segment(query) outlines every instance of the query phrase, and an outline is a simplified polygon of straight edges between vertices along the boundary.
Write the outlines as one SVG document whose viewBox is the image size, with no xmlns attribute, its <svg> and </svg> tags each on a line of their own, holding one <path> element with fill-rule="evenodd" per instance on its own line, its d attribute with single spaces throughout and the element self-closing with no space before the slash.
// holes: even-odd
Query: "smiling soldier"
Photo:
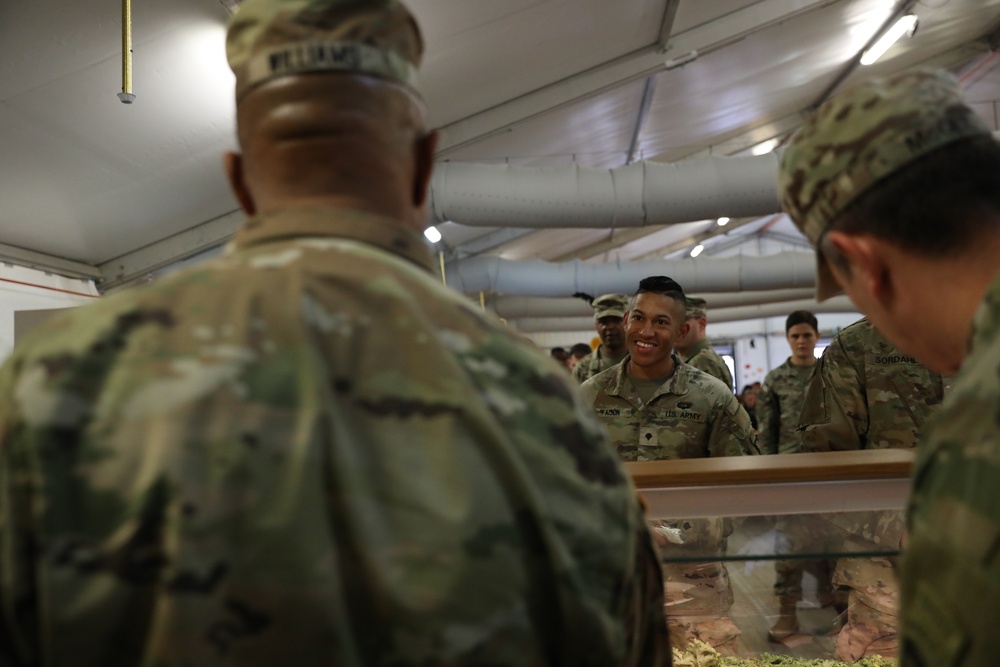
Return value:
<svg viewBox="0 0 1000 667">
<path fill-rule="evenodd" d="M 658 276 L 643 278 L 624 317 L 625 339 L 628 353 L 622 362 L 586 381 L 582 386 L 585 397 L 607 428 L 618 453 L 626 462 L 757 454 L 756 435 L 749 418 L 729 388 L 719 380 L 683 362 L 673 349 L 677 340 L 687 333 L 686 300 L 680 285 L 668 277 Z M 665 525 L 679 530 L 681 546 L 660 542 L 666 556 L 689 560 L 704 555 L 707 562 L 665 564 L 664 569 L 671 645 L 683 646 L 693 639 L 705 641 L 724 654 L 738 652 L 740 629 L 727 617 L 733 598 L 726 567 L 714 557 L 725 551 L 727 524 L 720 518 L 654 521 L 654 528 Z"/>
<path fill-rule="evenodd" d="M 681 286 L 670 278 L 656 276 L 642 279 L 624 319 L 627 355 L 620 363 L 588 380 L 581 387 L 607 428 L 620 455 L 625 462 L 756 454 L 756 437 L 748 417 L 729 388 L 712 376 L 684 363 L 674 351 L 675 342 L 687 332 L 686 301 Z"/>
</svg>

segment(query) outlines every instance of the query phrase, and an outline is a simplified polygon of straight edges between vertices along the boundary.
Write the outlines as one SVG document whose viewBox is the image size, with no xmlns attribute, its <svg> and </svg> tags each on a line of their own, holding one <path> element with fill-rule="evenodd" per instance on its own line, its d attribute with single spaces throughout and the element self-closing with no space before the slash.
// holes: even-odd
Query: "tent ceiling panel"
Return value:
<svg viewBox="0 0 1000 667">
<path fill-rule="evenodd" d="M 515 0 L 471 2 L 467 0 L 417 0 L 412 6 L 426 32 L 427 51 L 423 80 L 427 97 L 431 102 L 431 118 L 435 125 L 447 124 L 647 46 L 657 41 L 665 7 L 665 0 L 633 0 L 629 2 L 609 2 L 605 0 Z"/>
<path fill-rule="evenodd" d="M 602 0 L 409 0 L 426 34 L 428 49 L 423 75 L 432 122 L 467 133 L 445 157 L 454 160 L 499 162 L 536 166 L 584 165 L 608 168 L 624 163 L 640 114 L 646 77 L 655 77 L 654 97 L 640 134 L 639 157 L 668 161 L 694 156 L 733 154 L 772 136 L 784 137 L 799 125 L 824 91 L 847 72 L 854 55 L 900 0 L 635 0 L 625 3 Z M 167 244 L 149 255 L 165 262 L 178 234 L 198 235 L 200 227 L 236 209 L 219 165 L 219 155 L 233 145 L 232 79 L 222 56 L 225 12 L 218 0 L 133 0 L 135 105 L 119 104 L 121 30 L 120 3 L 97 0 L 33 0 L 0 4 L 0 243 L 94 264 L 109 265 L 120 256 L 161 242 Z M 865 78 L 925 63 L 954 68 L 979 112 L 997 128 L 1000 60 L 989 53 L 1000 36 L 1000 0 L 922 0 L 915 6 L 922 22 L 915 37 L 898 43 L 875 67 L 858 68 L 839 85 L 844 89 Z M 442 225 L 446 248 L 529 259 L 580 256 L 590 262 L 641 257 L 700 235 L 693 227 L 640 230 L 518 230 Z M 710 241 L 727 249 L 735 236 L 754 237 L 754 224 Z M 688 50 L 700 51 L 689 63 L 667 70 L 667 61 L 684 61 Z M 657 50 L 665 37 L 668 51 Z"/>
<path fill-rule="evenodd" d="M 619 87 L 604 94 L 578 102 L 512 126 L 505 132 L 476 141 L 449 154 L 448 159 L 454 161 L 497 162 L 509 162 L 516 165 L 543 167 L 575 163 L 586 166 L 611 168 L 623 165 L 626 157 L 639 114 L 644 82 L 636 81 Z"/>
</svg>

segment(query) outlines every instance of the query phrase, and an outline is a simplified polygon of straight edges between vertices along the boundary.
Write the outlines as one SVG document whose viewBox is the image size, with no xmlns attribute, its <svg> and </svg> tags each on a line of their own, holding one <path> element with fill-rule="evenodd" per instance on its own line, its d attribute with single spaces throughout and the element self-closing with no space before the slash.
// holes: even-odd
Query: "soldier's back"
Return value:
<svg viewBox="0 0 1000 667">
<path fill-rule="evenodd" d="M 841 330 L 825 351 L 809 384 L 800 418 L 802 443 L 804 451 L 820 451 L 852 449 L 912 448 L 916 446 L 922 428 L 944 397 L 944 380 L 891 343 L 865 318 Z"/>
<path fill-rule="evenodd" d="M 723 358 L 716 352 L 707 339 L 698 343 L 689 358 L 685 359 L 685 363 L 706 373 L 718 379 L 732 391 L 733 385 L 732 375 Z"/>
<path fill-rule="evenodd" d="M 131 290 L 51 323 L 17 351 L 0 373 L 0 432 L 4 468 L 0 599 L 23 601 L 25 612 L 2 622 L 0 661 L 62 665 L 294 665 L 540 664 L 557 655 L 562 664 L 664 664 L 658 566 L 630 486 L 592 415 L 560 369 L 442 286 L 414 262 L 364 242 L 326 237 L 262 238 L 260 233 L 220 259 L 141 289 Z"/>
</svg>

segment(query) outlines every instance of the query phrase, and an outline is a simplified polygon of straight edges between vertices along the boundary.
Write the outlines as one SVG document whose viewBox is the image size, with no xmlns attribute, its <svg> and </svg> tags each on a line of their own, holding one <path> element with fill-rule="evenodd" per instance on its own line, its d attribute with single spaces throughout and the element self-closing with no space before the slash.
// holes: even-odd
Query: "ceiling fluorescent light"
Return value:
<svg viewBox="0 0 1000 667">
<path fill-rule="evenodd" d="M 864 52 L 860 60 L 861 65 L 870 65 L 874 63 L 897 41 L 903 36 L 907 35 L 911 36 L 915 32 L 918 20 L 916 15 L 910 14 L 902 17 L 897 21 L 880 37 L 872 47 Z"/>
<path fill-rule="evenodd" d="M 442 239 L 442 235 L 436 227 L 432 226 L 424 230 L 424 234 L 427 239 L 432 243 L 438 243 Z"/>
<path fill-rule="evenodd" d="M 725 226 L 730 222 L 730 218 L 728 217 L 720 217 L 717 221 L 718 226 Z"/>
<path fill-rule="evenodd" d="M 690 255 L 693 259 L 694 258 L 700 255 L 704 249 L 704 244 L 698 244 L 691 250 Z"/>
<path fill-rule="evenodd" d="M 755 156 L 763 155 L 771 152 L 778 146 L 778 139 L 773 138 L 756 145 L 750 149 L 751 154 Z"/>
</svg>

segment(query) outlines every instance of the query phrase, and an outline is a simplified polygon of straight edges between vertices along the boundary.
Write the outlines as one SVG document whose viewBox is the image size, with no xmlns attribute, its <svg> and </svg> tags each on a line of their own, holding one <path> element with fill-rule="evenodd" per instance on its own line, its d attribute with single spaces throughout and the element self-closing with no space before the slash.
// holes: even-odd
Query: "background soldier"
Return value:
<svg viewBox="0 0 1000 667">
<path fill-rule="evenodd" d="M 618 364 L 627 354 L 624 331 L 623 317 L 628 306 L 628 297 L 623 294 L 606 294 L 593 300 L 591 304 L 594 310 L 595 328 L 602 343 L 587 357 L 579 361 L 573 369 L 573 375 L 580 383 Z"/>
<path fill-rule="evenodd" d="M 921 435 L 908 520 L 908 542 L 901 564 L 900 667 L 962 665 L 966 667 L 995 665 L 1000 651 L 1000 561 L 996 558 L 1000 535 L 1000 375 L 1000 159 L 1000 148 L 990 129 L 963 100 L 954 79 L 945 73 L 921 70 L 869 82 L 828 100 L 795 136 L 782 156 L 778 190 L 785 209 L 817 250 L 817 296 L 825 299 L 842 289 L 888 339 L 936 373 L 949 374 L 961 370 L 950 393 Z"/>
<path fill-rule="evenodd" d="M 733 391 L 733 380 L 729 369 L 722 357 L 714 350 L 706 336 L 707 316 L 707 304 L 704 299 L 687 297 L 686 301 L 687 305 L 686 314 L 689 327 L 687 334 L 680 339 L 674 347 L 686 363 L 705 372 L 721 381 Z"/>
<path fill-rule="evenodd" d="M 803 451 L 807 452 L 916 447 L 921 429 L 932 412 L 943 400 L 946 385 L 940 375 L 932 373 L 912 357 L 900 351 L 875 329 L 866 318 L 842 330 L 826 349 L 810 382 L 800 420 Z M 871 653 L 894 658 L 898 652 L 898 587 L 895 558 L 840 559 L 835 569 L 833 583 L 850 589 L 846 623 L 836 638 L 837 658 L 851 662 Z M 827 517 L 832 524 L 878 548 L 898 549 L 905 529 L 901 512 L 872 512 L 837 514 Z M 843 544 L 830 544 L 831 549 L 843 548 Z"/>
<path fill-rule="evenodd" d="M 618 365 L 588 380 L 582 387 L 586 397 L 608 430 L 621 458 L 630 461 L 748 455 L 757 454 L 755 435 L 747 416 L 730 389 L 711 376 L 683 363 L 673 350 L 674 342 L 686 327 L 685 300 L 681 287 L 669 278 L 659 276 L 642 279 L 624 319 L 628 356 Z M 677 555 L 689 558 L 705 555 L 705 563 L 664 565 L 672 644 L 683 647 L 692 639 L 702 639 L 725 653 L 737 652 L 740 631 L 726 615 L 733 599 L 727 569 L 714 556 L 724 552 L 729 525 L 721 519 L 695 519 L 667 522 L 679 530 L 684 546 L 671 549 Z M 671 545 L 661 542 L 667 554 Z"/>
<path fill-rule="evenodd" d="M 795 311 L 785 319 L 786 338 L 793 353 L 784 363 L 767 374 L 757 401 L 758 434 L 761 451 L 766 454 L 779 454 L 796 453 L 801 451 L 800 435 L 797 430 L 807 384 L 816 366 L 815 347 L 819 338 L 817 318 L 809 311 Z M 779 605 L 779 618 L 769 632 L 769 639 L 780 642 L 799 631 L 796 607 L 802 596 L 802 581 L 805 570 L 811 573 L 817 578 L 817 593 L 821 605 L 828 606 L 834 603 L 831 580 L 833 561 L 820 560 L 785 559 L 775 561 L 776 579 L 774 589 Z M 788 536 L 793 549 L 797 551 L 807 547 L 802 544 L 808 534 L 811 521 L 797 516 L 779 517 L 776 525 L 777 529 Z"/>
<path fill-rule="evenodd" d="M 37 331 L 0 370 L 0 664 L 88 667 L 457 665 L 666 665 L 661 577 L 648 527 L 617 458 L 566 372 L 436 280 L 422 235 L 436 134 L 426 131 L 423 104 L 413 87 L 422 39 L 410 12 L 394 0 L 246 0 L 231 21 L 226 49 L 236 77 L 238 135 L 243 154 L 226 156 L 237 199 L 251 217 L 222 258 L 74 311 Z"/>
<path fill-rule="evenodd" d="M 569 349 L 570 356 L 567 361 L 567 365 L 570 371 L 574 370 L 579 363 L 590 355 L 592 351 L 589 345 L 585 343 L 576 343 Z"/>
<path fill-rule="evenodd" d="M 800 435 L 797 430 L 806 387 L 817 362 L 814 352 L 819 336 L 817 318 L 809 311 L 795 311 L 788 316 L 785 323 L 786 337 L 793 353 L 785 362 L 767 374 L 756 404 L 759 444 L 762 454 L 795 453 L 801 451 Z"/>
</svg>

